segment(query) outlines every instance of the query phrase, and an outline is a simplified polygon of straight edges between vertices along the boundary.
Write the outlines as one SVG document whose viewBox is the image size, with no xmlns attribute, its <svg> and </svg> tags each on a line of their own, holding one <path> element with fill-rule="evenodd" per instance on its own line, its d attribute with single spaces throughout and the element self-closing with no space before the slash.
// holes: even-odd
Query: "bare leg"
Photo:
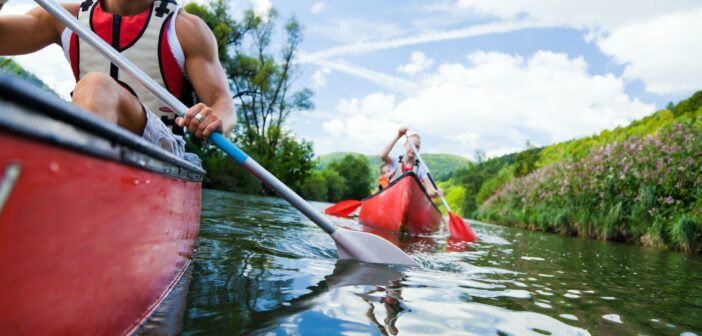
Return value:
<svg viewBox="0 0 702 336">
<path fill-rule="evenodd" d="M 144 130 L 146 123 L 146 116 L 138 99 L 124 88 L 115 80 L 106 74 L 98 73 L 89 73 L 82 78 L 75 87 L 72 99 L 74 104 L 90 112 L 122 127 L 138 135 L 143 135 Z"/>
</svg>

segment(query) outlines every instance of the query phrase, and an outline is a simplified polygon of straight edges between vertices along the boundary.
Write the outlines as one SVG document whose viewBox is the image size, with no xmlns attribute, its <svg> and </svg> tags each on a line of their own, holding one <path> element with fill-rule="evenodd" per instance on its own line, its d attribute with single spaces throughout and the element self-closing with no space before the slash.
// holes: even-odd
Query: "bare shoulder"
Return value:
<svg viewBox="0 0 702 336">
<path fill-rule="evenodd" d="M 190 51 L 203 51 L 214 45 L 216 45 L 213 34 L 205 22 L 199 17 L 186 12 L 187 11 L 181 9 L 176 18 L 176 32 L 179 40 L 186 54 Z"/>
</svg>

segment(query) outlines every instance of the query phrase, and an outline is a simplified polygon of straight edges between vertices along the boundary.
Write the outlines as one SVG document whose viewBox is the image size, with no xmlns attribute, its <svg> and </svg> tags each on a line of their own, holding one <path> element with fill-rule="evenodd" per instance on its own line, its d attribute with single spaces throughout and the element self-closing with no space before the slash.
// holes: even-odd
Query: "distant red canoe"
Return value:
<svg viewBox="0 0 702 336">
<path fill-rule="evenodd" d="M 88 114 L 55 97 L 6 76 L 0 76 L 0 263 L 3 267 L 0 277 L 0 330 L 7 335 L 124 335 L 135 331 L 168 294 L 191 261 L 199 228 L 202 170 L 161 150 L 126 131 Z"/>
<path fill-rule="evenodd" d="M 359 215 L 359 223 L 394 232 L 402 233 L 417 234 L 433 233 L 440 228 L 442 218 L 441 214 L 428 195 L 415 174 L 410 172 L 400 177 L 383 190 L 363 200 Z"/>
</svg>

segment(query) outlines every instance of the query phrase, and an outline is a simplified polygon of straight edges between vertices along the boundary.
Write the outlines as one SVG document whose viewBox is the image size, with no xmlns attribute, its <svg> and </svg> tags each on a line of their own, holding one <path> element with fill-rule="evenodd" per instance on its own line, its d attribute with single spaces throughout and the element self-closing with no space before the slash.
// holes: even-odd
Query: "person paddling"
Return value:
<svg viewBox="0 0 702 336">
<path fill-rule="evenodd" d="M 72 93 L 72 102 L 83 109 L 118 125 L 179 157 L 184 157 L 183 126 L 198 138 L 207 138 L 214 130 L 228 135 L 237 121 L 226 76 L 219 61 L 215 36 L 199 17 L 187 13 L 173 0 L 86 0 L 78 4 L 63 4 L 64 8 L 147 73 L 153 79 L 190 107 L 184 118 L 180 118 L 166 105 L 69 30 L 57 19 L 42 8 L 37 7 L 22 15 L 0 17 L 0 55 L 18 55 L 34 52 L 54 43 L 62 47 L 70 65 L 77 83 Z M 201 103 L 195 104 L 195 95 Z"/>
<path fill-rule="evenodd" d="M 419 164 L 414 152 L 407 142 L 404 144 L 405 154 L 395 159 L 390 153 L 398 140 L 406 135 L 409 130 L 405 127 L 401 127 L 398 131 L 396 136 L 383 150 L 380 155 L 381 160 L 390 165 L 393 176 L 399 177 L 403 174 L 410 172 L 414 172 L 422 183 L 429 196 L 433 198 L 443 194 L 442 188 L 435 188 L 429 179 L 427 173 Z M 418 152 L 421 146 L 421 139 L 419 135 L 415 133 L 408 135 Z"/>
</svg>

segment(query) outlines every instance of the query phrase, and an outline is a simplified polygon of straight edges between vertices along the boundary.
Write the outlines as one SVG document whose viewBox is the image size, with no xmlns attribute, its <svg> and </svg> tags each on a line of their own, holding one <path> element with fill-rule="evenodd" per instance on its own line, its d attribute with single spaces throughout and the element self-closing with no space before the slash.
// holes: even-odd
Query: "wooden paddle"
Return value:
<svg viewBox="0 0 702 336">
<path fill-rule="evenodd" d="M 465 223 L 463 219 L 457 215 L 453 214 L 444 196 L 440 195 L 441 200 L 449 215 L 449 227 L 451 238 L 462 241 L 469 242 L 473 242 L 477 241 L 477 237 L 468 223 Z M 435 189 L 439 189 L 432 177 L 428 168 L 422 159 L 419 153 L 410 139 L 409 135 L 405 135 L 406 139 L 412 150 L 422 166 Z"/>
<path fill-rule="evenodd" d="M 335 204 L 325 209 L 325 214 L 341 217 L 347 217 L 361 206 L 361 201 L 355 200 L 346 200 Z"/>
<path fill-rule="evenodd" d="M 364 262 L 418 266 L 419 265 L 400 249 L 386 240 L 375 235 L 336 227 L 333 223 L 278 179 L 240 149 L 219 132 L 214 132 L 209 136 L 210 141 L 226 153 L 236 162 L 242 165 L 251 173 L 268 186 L 331 236 L 337 247 L 339 259 L 353 259 Z M 157 83 L 130 61 L 90 30 L 81 25 L 79 21 L 62 7 L 52 0 L 34 0 L 44 9 L 63 23 L 81 38 L 82 42 L 88 43 L 121 69 L 130 75 L 148 90 L 174 110 L 178 115 L 183 116 L 187 110 L 186 106 Z"/>
</svg>

